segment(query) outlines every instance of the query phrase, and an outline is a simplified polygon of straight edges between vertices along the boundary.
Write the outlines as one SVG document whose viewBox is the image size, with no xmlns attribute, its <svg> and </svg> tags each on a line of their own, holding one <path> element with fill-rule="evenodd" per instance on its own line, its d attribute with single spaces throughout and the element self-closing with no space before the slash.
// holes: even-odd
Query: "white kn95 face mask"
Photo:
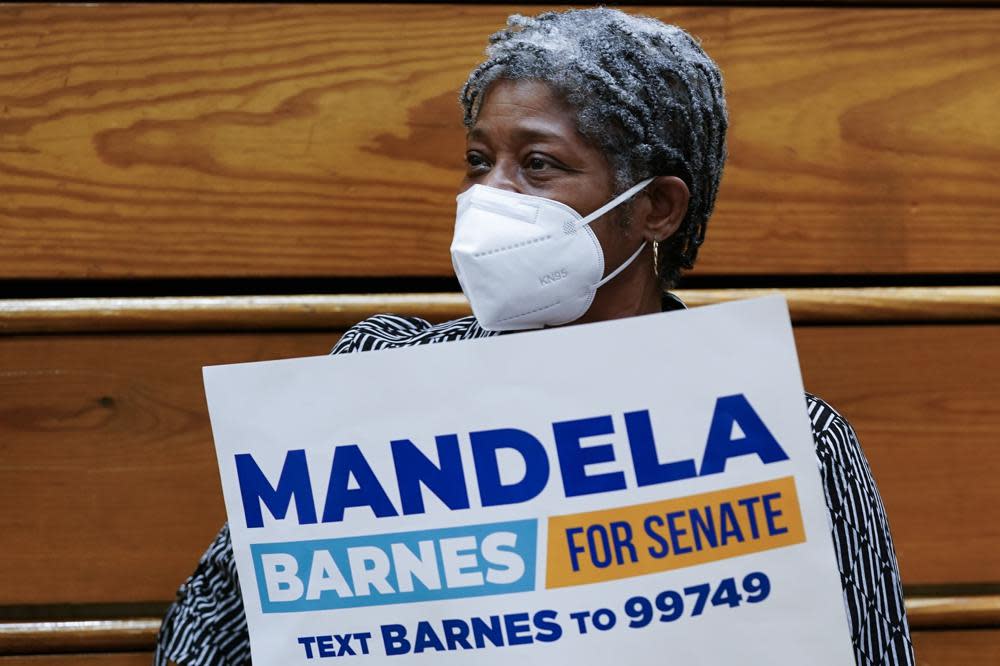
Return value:
<svg viewBox="0 0 1000 666">
<path fill-rule="evenodd" d="M 454 271 L 480 325 L 490 331 L 524 330 L 568 323 L 580 318 L 590 307 L 597 289 L 611 280 L 635 260 L 645 246 L 645 241 L 630 258 L 602 279 L 605 268 L 603 250 L 589 224 L 635 195 L 653 180 L 649 177 L 584 218 L 569 206 L 553 200 L 475 184 L 457 197 L 456 225 L 451 250 Z"/>
</svg>

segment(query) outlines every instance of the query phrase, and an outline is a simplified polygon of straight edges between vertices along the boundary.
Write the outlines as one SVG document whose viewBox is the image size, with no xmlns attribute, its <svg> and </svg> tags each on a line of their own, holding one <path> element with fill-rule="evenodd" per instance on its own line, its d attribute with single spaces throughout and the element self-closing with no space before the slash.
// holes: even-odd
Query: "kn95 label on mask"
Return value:
<svg viewBox="0 0 1000 666">
<path fill-rule="evenodd" d="M 787 306 L 779 296 L 626 319 L 400 349 L 204 368 L 204 380 L 255 665 L 317 664 L 348 659 L 357 664 L 597 665 L 728 664 L 846 665 L 854 663 L 839 577 Z"/>
</svg>

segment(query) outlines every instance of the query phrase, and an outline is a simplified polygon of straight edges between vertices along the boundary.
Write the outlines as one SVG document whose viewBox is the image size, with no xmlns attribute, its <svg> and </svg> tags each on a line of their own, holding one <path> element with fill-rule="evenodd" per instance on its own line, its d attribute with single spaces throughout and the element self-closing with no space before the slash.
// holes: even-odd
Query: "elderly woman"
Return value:
<svg viewBox="0 0 1000 666">
<path fill-rule="evenodd" d="M 466 172 L 461 188 L 452 253 L 456 271 L 476 315 L 437 325 L 415 318 L 384 315 L 373 317 L 348 330 L 331 352 L 337 354 L 484 337 L 501 332 L 625 317 L 684 307 L 669 291 L 683 269 L 693 266 L 715 199 L 726 153 L 727 115 L 719 70 L 692 37 L 679 28 L 606 8 L 510 18 L 507 28 L 492 36 L 487 60 L 471 73 L 460 96 L 467 133 Z M 883 506 L 853 429 L 834 409 L 809 394 L 804 404 L 812 422 L 818 464 L 824 485 L 857 664 L 913 664 L 913 657 L 894 551 Z M 225 525 L 163 620 L 156 661 L 192 665 L 250 662 L 249 642 L 228 530 Z M 519 216 L 526 208 L 555 226 L 545 242 L 519 243 Z M 559 232 L 568 220 L 580 233 Z"/>
</svg>

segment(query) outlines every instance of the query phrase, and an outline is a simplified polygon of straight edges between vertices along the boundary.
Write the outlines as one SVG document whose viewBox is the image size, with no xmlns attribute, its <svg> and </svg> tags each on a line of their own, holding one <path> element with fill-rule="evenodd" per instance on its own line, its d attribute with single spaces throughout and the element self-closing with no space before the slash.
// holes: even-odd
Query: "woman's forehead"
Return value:
<svg viewBox="0 0 1000 666">
<path fill-rule="evenodd" d="M 571 106 L 548 84 L 535 80 L 515 80 L 501 79 L 492 84 L 486 94 L 475 121 L 468 133 L 469 140 L 484 139 L 501 134 L 513 138 L 540 141 L 574 141 L 582 139 L 577 130 L 576 114 Z"/>
<path fill-rule="evenodd" d="M 512 79 L 502 78 L 493 82 L 485 92 L 483 103 L 483 108 L 488 105 L 499 106 L 513 105 L 542 112 L 557 111 L 567 113 L 571 111 L 569 104 L 555 90 L 551 84 L 537 79 Z"/>
</svg>

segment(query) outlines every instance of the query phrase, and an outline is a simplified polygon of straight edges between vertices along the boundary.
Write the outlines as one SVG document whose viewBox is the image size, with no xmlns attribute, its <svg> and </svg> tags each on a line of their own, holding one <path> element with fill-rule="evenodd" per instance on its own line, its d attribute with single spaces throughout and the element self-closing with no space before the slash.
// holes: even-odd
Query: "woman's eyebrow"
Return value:
<svg viewBox="0 0 1000 666">
<path fill-rule="evenodd" d="M 487 137 L 487 133 L 483 130 L 477 126 L 478 127 L 474 127 L 467 131 L 466 136 L 466 140 L 477 140 L 484 141 Z"/>
<path fill-rule="evenodd" d="M 536 127 L 518 127 L 513 130 L 510 137 L 516 141 L 527 142 L 556 141 L 565 141 L 566 138 L 563 133 Z M 469 130 L 466 135 L 467 140 L 478 140 L 485 141 L 490 137 L 490 133 L 477 126 Z"/>
<path fill-rule="evenodd" d="M 549 141 L 554 140 L 561 141 L 565 141 L 564 135 L 559 132 L 537 128 L 525 127 L 515 129 L 513 133 L 514 137 L 519 140 L 528 142 L 535 141 Z"/>
</svg>

